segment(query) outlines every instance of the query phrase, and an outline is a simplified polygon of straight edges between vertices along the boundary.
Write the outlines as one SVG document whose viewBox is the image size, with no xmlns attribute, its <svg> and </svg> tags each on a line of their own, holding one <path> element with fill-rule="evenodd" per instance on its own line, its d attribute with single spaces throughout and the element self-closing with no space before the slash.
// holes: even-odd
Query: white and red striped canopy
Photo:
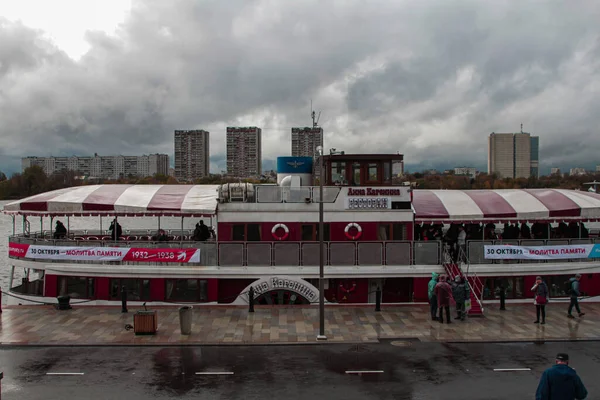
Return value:
<svg viewBox="0 0 600 400">
<path fill-rule="evenodd" d="M 3 211 L 7 213 L 30 215 L 70 215 L 75 216 L 104 215 L 141 216 L 191 216 L 214 215 L 217 207 L 218 185 L 91 185 L 62 189 L 41 194 L 6 204 Z"/>
<path fill-rule="evenodd" d="M 600 221 L 600 195 L 588 192 L 557 189 L 509 189 L 505 190 L 413 190 L 413 205 L 416 221 L 439 223 L 479 221 L 538 221 L 583 220 Z M 159 215 L 170 216 L 195 216 L 215 214 L 217 209 L 218 185 L 94 185 L 67 188 L 41 194 L 6 204 L 3 210 L 7 213 L 29 215 L 88 215 L 151 216 Z"/>
<path fill-rule="evenodd" d="M 571 220 L 596 221 L 600 220 L 600 195 L 588 192 L 558 189 L 507 189 L 503 190 L 415 190 L 413 194 L 413 207 L 415 211 L 415 218 L 417 222 L 438 223 L 480 221 L 556 221 Z"/>
</svg>

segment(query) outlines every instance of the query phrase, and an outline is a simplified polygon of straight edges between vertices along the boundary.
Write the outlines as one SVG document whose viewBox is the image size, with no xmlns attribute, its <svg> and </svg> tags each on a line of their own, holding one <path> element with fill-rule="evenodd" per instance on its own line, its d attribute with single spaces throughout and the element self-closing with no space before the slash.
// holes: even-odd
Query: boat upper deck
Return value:
<svg viewBox="0 0 600 400">
<path fill-rule="evenodd" d="M 190 217 L 211 216 L 230 211 L 273 212 L 283 213 L 287 211 L 313 213 L 318 211 L 320 188 L 311 186 L 287 187 L 272 185 L 228 184 L 224 185 L 95 185 L 68 188 L 41 194 L 6 204 L 3 211 L 11 215 L 36 216 L 173 216 Z M 561 222 L 600 221 L 600 194 L 587 192 L 557 189 L 452 190 L 420 190 L 402 186 L 382 187 L 343 186 L 323 187 L 323 204 L 326 212 L 378 212 L 389 211 L 402 215 L 409 214 L 418 223 L 446 223 Z"/>
</svg>

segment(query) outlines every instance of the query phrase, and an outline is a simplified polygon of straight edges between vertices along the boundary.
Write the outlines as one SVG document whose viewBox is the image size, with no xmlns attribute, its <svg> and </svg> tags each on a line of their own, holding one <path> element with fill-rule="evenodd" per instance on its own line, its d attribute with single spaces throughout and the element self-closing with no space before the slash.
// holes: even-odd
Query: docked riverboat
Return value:
<svg viewBox="0 0 600 400">
<path fill-rule="evenodd" d="M 278 161 L 278 184 L 170 185 L 90 185 L 57 190 L 9 203 L 2 210 L 13 217 L 13 233 L 8 240 L 11 278 L 9 304 L 55 303 L 58 296 L 70 296 L 75 304 L 119 304 L 124 287 L 130 301 L 157 305 L 174 303 L 247 304 L 249 288 L 253 287 L 257 304 L 289 305 L 317 303 L 319 296 L 319 202 L 323 202 L 324 292 L 327 303 L 373 303 L 379 287 L 383 303 L 427 302 L 427 284 L 433 272 L 467 276 L 471 288 L 473 309 L 496 298 L 503 289 L 508 299 L 532 298 L 531 287 L 536 275 L 543 275 L 554 297 L 564 296 L 563 282 L 575 273 L 582 273 L 582 289 L 592 296 L 600 294 L 600 240 L 589 235 L 584 224 L 600 220 L 600 195 L 588 192 L 552 189 L 510 190 L 420 190 L 392 183 L 393 155 L 333 155 L 324 157 L 324 185 L 321 189 L 312 183 L 312 159 L 285 157 Z M 134 229 L 124 225 L 117 236 L 107 226 L 110 220 L 121 221 L 135 217 L 153 221 L 153 229 Z M 215 234 L 199 239 L 188 226 L 204 219 Z M 179 229 L 161 229 L 161 219 L 176 217 L 182 223 Z M 464 247 L 457 244 L 451 233 L 461 231 L 461 225 L 468 233 Z M 76 218 L 95 222 L 85 229 L 72 229 Z M 54 239 L 56 218 L 65 223 L 66 232 Z M 166 230 L 158 241 L 158 229 Z"/>
</svg>

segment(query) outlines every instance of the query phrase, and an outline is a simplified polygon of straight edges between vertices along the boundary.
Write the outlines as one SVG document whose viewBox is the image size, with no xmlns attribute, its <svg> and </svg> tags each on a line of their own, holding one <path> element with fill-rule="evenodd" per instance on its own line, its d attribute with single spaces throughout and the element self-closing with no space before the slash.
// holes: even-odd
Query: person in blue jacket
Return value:
<svg viewBox="0 0 600 400">
<path fill-rule="evenodd" d="M 430 304 L 430 311 L 432 320 L 434 321 L 438 320 L 437 315 L 438 304 L 437 297 L 435 293 L 435 287 L 438 282 L 439 274 L 435 272 L 432 272 L 432 278 L 428 284 L 428 297 Z"/>
<path fill-rule="evenodd" d="M 586 399 L 588 392 L 580 378 L 575 371 L 569 365 L 569 355 L 564 353 L 559 353 L 556 357 L 556 364 L 552 367 L 544 371 L 541 377 L 536 393 L 536 400 L 581 400 Z"/>
</svg>

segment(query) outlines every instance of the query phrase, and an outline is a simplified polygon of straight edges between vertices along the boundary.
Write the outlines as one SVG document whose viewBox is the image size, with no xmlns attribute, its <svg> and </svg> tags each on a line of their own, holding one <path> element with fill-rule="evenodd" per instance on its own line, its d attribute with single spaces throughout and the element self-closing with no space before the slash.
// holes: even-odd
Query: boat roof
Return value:
<svg viewBox="0 0 600 400">
<path fill-rule="evenodd" d="M 581 191 L 558 189 L 510 189 L 488 190 L 423 190 L 415 189 L 413 193 L 413 206 L 416 221 L 428 223 L 525 221 L 600 221 L 600 194 Z M 4 208 L 4 213 L 27 215 L 95 216 L 100 215 L 135 216 L 211 216 L 217 213 L 218 185 L 114 185 L 94 185 L 73 187 L 44 193 L 6 204 Z"/>
<path fill-rule="evenodd" d="M 66 188 L 40 194 L 6 204 L 3 212 L 10 214 L 35 215 L 59 215 L 82 216 L 112 215 L 125 216 L 210 216 L 216 213 L 219 185 L 91 185 Z"/>
<path fill-rule="evenodd" d="M 492 222 L 513 221 L 600 221 L 600 195 L 584 191 L 557 189 L 499 189 L 497 190 L 414 190 L 413 197 L 413 207 L 415 211 L 415 220 L 419 222 L 436 223 L 488 221 Z"/>
</svg>

